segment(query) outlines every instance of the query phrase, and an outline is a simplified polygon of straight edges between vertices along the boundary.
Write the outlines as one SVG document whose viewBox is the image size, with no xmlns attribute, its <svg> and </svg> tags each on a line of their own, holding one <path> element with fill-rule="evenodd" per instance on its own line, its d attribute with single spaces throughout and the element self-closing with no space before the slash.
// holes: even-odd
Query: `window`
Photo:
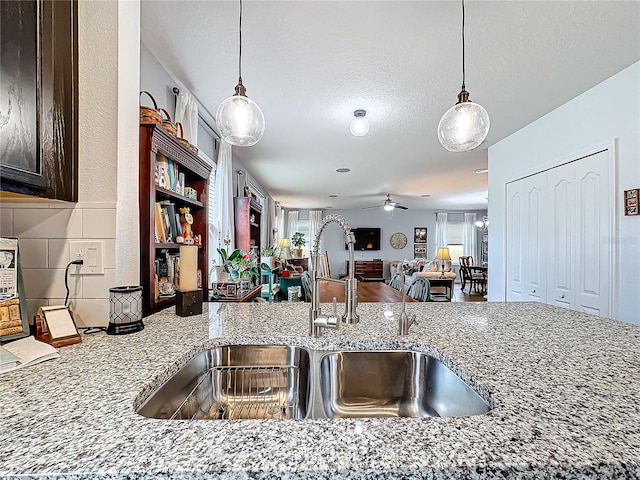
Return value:
<svg viewBox="0 0 640 480">
<path fill-rule="evenodd" d="M 464 222 L 447 222 L 447 239 L 450 256 L 454 263 L 459 263 L 459 257 L 463 256 L 463 240 Z"/>
<path fill-rule="evenodd" d="M 302 249 L 302 257 L 309 257 L 310 247 L 310 240 L 309 223 L 309 219 L 298 219 L 298 226 L 297 231 L 304 234 L 304 238 L 306 242 L 305 246 Z"/>
</svg>

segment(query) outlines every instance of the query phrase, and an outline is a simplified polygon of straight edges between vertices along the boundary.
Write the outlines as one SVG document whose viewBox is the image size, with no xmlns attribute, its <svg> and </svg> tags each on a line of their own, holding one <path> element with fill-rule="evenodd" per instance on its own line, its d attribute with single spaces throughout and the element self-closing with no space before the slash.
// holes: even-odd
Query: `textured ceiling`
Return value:
<svg viewBox="0 0 640 480">
<path fill-rule="evenodd" d="M 475 151 L 458 154 L 445 151 L 438 142 L 436 130 L 441 115 L 454 104 L 461 85 L 461 9 L 459 1 L 269 1 L 245 0 L 243 16 L 243 80 L 248 96 L 259 104 L 266 117 L 266 132 L 256 147 L 234 148 L 234 153 L 271 195 L 286 208 L 357 208 L 383 202 L 389 191 L 397 201 L 414 208 L 437 209 L 487 208 L 487 175 L 475 175 L 473 170 L 487 166 L 488 147 L 640 59 L 640 1 L 466 1 L 466 83 L 471 99 L 483 105 L 491 117 L 491 129 L 485 142 Z M 141 4 L 141 40 L 156 58 L 197 97 L 213 115 L 221 101 L 232 94 L 237 81 L 238 27 L 238 1 L 150 1 Z M 348 132 L 354 109 L 365 108 L 371 127 L 367 136 L 355 138 Z M 341 167 L 351 168 L 348 174 L 334 172 Z"/>
</svg>

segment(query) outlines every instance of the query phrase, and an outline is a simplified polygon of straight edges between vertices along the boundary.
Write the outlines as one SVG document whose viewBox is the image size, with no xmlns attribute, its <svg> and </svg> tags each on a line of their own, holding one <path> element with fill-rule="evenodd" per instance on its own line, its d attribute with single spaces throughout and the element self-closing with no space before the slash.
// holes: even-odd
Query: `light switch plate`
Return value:
<svg viewBox="0 0 640 480">
<path fill-rule="evenodd" d="M 69 262 L 77 260 L 83 260 L 83 266 L 73 265 L 69 268 L 69 275 L 76 275 L 104 274 L 103 260 L 104 246 L 104 241 L 69 241 Z"/>
</svg>

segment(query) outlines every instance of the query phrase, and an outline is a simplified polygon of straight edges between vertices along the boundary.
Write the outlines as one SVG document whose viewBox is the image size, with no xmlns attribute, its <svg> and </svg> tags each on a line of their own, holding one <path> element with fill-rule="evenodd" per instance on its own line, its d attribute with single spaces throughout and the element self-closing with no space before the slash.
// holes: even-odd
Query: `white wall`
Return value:
<svg viewBox="0 0 640 480">
<path fill-rule="evenodd" d="M 613 144 L 615 151 L 615 234 L 613 239 L 615 253 L 612 318 L 640 325 L 640 216 L 624 217 L 622 191 L 640 187 L 640 61 L 617 74 L 489 148 L 489 256 L 490 260 L 488 294 L 489 301 L 503 301 L 505 297 L 505 183 L 581 157 L 582 153 L 603 145 Z"/>
</svg>

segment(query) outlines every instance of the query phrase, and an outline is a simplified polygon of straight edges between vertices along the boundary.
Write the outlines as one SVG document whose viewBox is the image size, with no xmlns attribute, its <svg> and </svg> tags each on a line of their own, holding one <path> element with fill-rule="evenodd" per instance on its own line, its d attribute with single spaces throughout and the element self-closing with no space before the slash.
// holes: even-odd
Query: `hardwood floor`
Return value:
<svg viewBox="0 0 640 480">
<path fill-rule="evenodd" d="M 472 290 L 471 294 L 468 293 L 470 287 L 465 288 L 464 293 L 461 289 L 461 284 L 454 284 L 454 297 L 452 301 L 457 302 L 485 302 L 487 301 L 484 295 L 476 292 Z"/>
</svg>

